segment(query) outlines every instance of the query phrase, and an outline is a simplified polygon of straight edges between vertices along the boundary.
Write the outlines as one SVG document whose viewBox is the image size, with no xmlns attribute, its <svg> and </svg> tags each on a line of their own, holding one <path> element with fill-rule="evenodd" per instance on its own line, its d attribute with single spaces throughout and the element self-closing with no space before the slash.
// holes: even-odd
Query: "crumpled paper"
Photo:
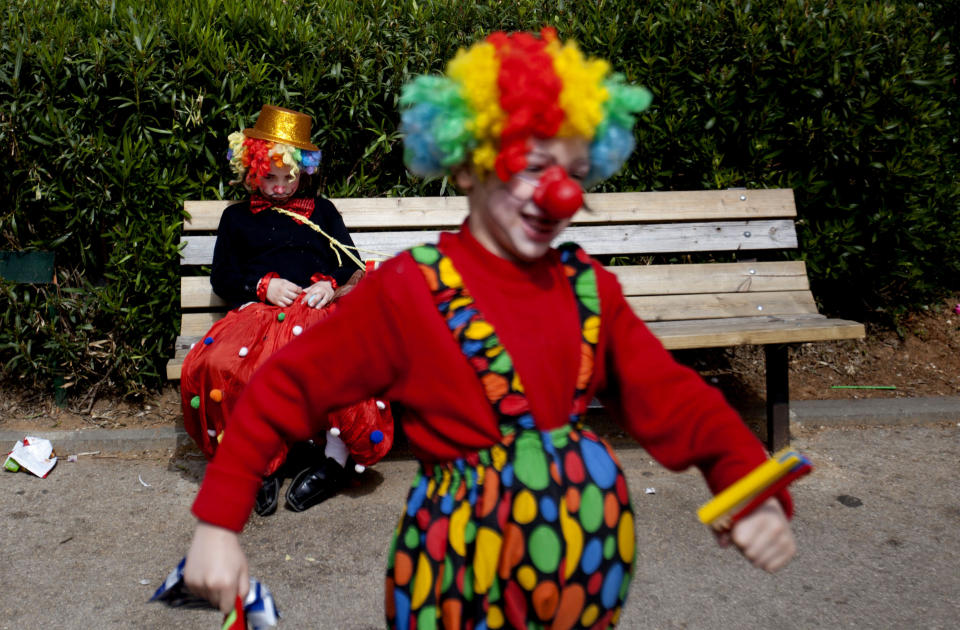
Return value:
<svg viewBox="0 0 960 630">
<path fill-rule="evenodd" d="M 53 448 L 50 440 L 28 436 L 21 441 L 18 441 L 4 462 L 4 469 L 16 472 L 22 468 L 41 478 L 46 477 L 57 461 L 57 457 L 52 456 Z"/>
</svg>

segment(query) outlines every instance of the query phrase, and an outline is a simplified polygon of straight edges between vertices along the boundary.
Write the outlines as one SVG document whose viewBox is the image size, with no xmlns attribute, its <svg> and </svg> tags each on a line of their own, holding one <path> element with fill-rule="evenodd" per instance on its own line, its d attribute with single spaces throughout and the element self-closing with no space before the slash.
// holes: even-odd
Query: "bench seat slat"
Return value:
<svg viewBox="0 0 960 630">
<path fill-rule="evenodd" d="M 782 292 L 707 294 L 664 296 L 647 296 L 627 297 L 627 302 L 640 317 L 649 322 L 677 320 L 699 320 L 760 315 L 780 316 L 787 315 L 817 314 L 816 306 L 810 291 L 782 291 Z M 181 320 L 181 334 L 187 336 L 200 336 L 225 314 L 223 310 L 203 312 L 183 312 Z"/>
<path fill-rule="evenodd" d="M 627 302 L 640 317 L 648 322 L 679 320 L 699 320 L 760 315 L 778 316 L 791 315 L 817 314 L 817 307 L 810 291 L 782 291 L 784 292 L 720 293 L 662 296 L 650 296 L 628 297 Z"/>
<path fill-rule="evenodd" d="M 864 327 L 861 323 L 838 319 L 828 319 L 821 315 L 804 314 L 782 317 L 760 316 L 733 318 L 722 320 L 647 322 L 648 327 L 670 349 L 711 346 L 683 345 L 690 341 L 699 339 L 698 335 L 704 334 L 710 337 L 717 335 L 740 334 L 746 331 L 764 331 L 764 335 L 772 334 L 781 336 L 765 342 L 747 341 L 718 345 L 735 345 L 757 343 L 790 343 L 859 338 L 864 337 Z M 199 342 L 203 333 L 179 336 L 175 343 L 175 356 L 181 359 L 192 344 Z M 822 336 L 835 332 L 838 336 Z"/>
<path fill-rule="evenodd" d="M 650 330 L 657 336 L 667 349 L 674 350 L 749 345 L 802 343 L 843 339 L 859 339 L 865 336 L 864 326 L 856 322 L 838 319 L 828 319 L 818 315 L 785 317 L 746 317 L 714 320 L 659 322 L 648 323 Z M 202 332 L 195 336 L 182 336 L 177 339 L 175 357 L 168 362 L 166 368 L 168 379 L 179 379 L 183 359 L 190 345 L 199 341 Z"/>
<path fill-rule="evenodd" d="M 672 350 L 747 345 L 786 344 L 863 338 L 865 334 L 864 325 L 857 322 L 838 319 L 828 319 L 821 316 L 793 316 L 789 317 L 751 317 L 716 320 L 661 322 L 650 323 L 649 328 L 667 348 Z"/>
<path fill-rule="evenodd" d="M 564 231 L 557 242 L 574 241 L 592 255 L 645 254 L 684 252 L 738 251 L 797 248 L 797 239 L 793 221 L 772 220 L 605 226 L 573 226 Z M 389 232 L 354 232 L 352 236 L 358 248 L 376 253 L 362 253 L 362 258 L 389 257 L 404 249 L 427 242 L 436 242 L 440 233 L 435 230 Z M 181 265 L 209 265 L 212 261 L 216 236 L 189 236 L 182 239 Z"/>
<path fill-rule="evenodd" d="M 585 201 L 591 212 L 580 211 L 574 218 L 574 224 L 595 224 L 629 222 L 681 221 L 706 221 L 724 219 L 791 218 L 796 216 L 794 197 L 791 189 L 767 189 L 763 190 L 727 190 L 605 193 L 585 195 Z M 376 229 L 402 228 L 413 224 L 451 229 L 460 225 L 467 214 L 466 196 L 449 197 L 370 198 L 331 199 L 344 218 L 345 223 L 350 230 L 363 228 Z M 186 200 L 183 208 L 191 217 L 184 223 L 184 231 L 216 231 L 223 208 L 235 202 L 218 200 L 200 201 Z"/>
</svg>

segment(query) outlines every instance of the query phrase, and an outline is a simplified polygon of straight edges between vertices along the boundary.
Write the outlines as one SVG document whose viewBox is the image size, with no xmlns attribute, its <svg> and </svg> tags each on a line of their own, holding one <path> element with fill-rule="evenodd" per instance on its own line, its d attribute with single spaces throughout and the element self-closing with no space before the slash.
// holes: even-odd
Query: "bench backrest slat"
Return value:
<svg viewBox="0 0 960 630">
<path fill-rule="evenodd" d="M 794 218 L 796 214 L 793 192 L 789 189 L 733 190 L 607 193 L 586 194 L 585 201 L 591 212 L 581 211 L 574 217 L 573 224 L 609 224 L 625 222 L 708 221 L 724 219 Z M 451 229 L 461 224 L 467 212 L 466 197 L 451 197 L 353 198 L 330 199 L 342 214 L 345 224 L 352 230 L 385 230 L 415 226 Z M 233 201 L 186 201 L 183 206 L 190 218 L 184 223 L 184 232 L 213 231 L 217 229 L 221 212 Z"/>
<path fill-rule="evenodd" d="M 661 295 L 671 295 L 697 293 L 728 293 L 770 291 L 795 291 L 810 290 L 804 261 L 778 261 L 774 262 L 726 263 L 631 266 L 612 266 L 606 268 L 616 275 L 626 296 Z"/>
<path fill-rule="evenodd" d="M 191 276 L 187 277 L 181 277 L 181 309 L 188 309 L 226 308 L 227 304 L 224 300 L 214 293 L 211 285 L 209 276 Z"/>
<path fill-rule="evenodd" d="M 779 316 L 817 313 L 816 305 L 810 291 L 790 291 L 786 292 L 741 293 L 715 293 L 679 295 L 628 297 L 627 301 L 636 314 L 648 322 L 676 320 L 695 320 L 755 316 Z"/>
<path fill-rule="evenodd" d="M 652 296 L 709 293 L 741 293 L 810 290 L 804 262 L 800 261 L 780 261 L 773 262 L 729 263 L 631 266 L 617 266 L 607 268 L 616 275 L 626 296 Z M 181 305 L 183 309 L 196 309 L 225 308 L 226 304 L 211 288 L 208 276 L 190 276 L 181 278 Z"/>
<path fill-rule="evenodd" d="M 221 309 L 216 311 L 195 312 L 191 313 L 184 313 L 181 318 L 181 338 L 197 338 L 205 333 L 213 324 L 224 316 L 225 310 Z"/>
<path fill-rule="evenodd" d="M 768 220 L 632 225 L 571 226 L 563 232 L 558 242 L 567 240 L 576 242 L 592 255 L 634 255 L 682 252 L 742 251 L 797 248 L 797 240 L 793 221 L 784 219 Z M 439 232 L 431 230 L 412 230 L 384 232 L 354 232 L 352 236 L 364 259 L 386 258 L 410 247 L 427 242 L 436 242 Z M 209 265 L 212 261 L 216 236 L 190 236 L 182 238 L 181 265 Z"/>
</svg>

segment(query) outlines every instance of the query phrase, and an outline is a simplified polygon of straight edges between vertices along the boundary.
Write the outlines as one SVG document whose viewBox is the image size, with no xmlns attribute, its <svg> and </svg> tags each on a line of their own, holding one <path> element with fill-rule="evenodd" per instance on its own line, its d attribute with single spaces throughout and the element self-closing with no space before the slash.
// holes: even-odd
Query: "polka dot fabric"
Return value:
<svg viewBox="0 0 960 630">
<path fill-rule="evenodd" d="M 386 593 L 387 622 L 393 628 L 463 628 L 480 630 L 502 628 L 607 628 L 617 622 L 631 579 L 635 546 L 633 517 L 625 478 L 611 448 L 581 424 L 599 328 L 599 309 L 594 272 L 586 255 L 575 245 L 561 246 L 561 258 L 577 300 L 583 336 L 583 357 L 569 425 L 550 431 L 536 430 L 519 377 L 491 326 L 483 319 L 450 260 L 432 245 L 411 250 L 434 295 L 437 306 L 484 385 L 488 398 L 501 421 L 501 443 L 465 458 L 418 470 L 391 546 Z"/>
<path fill-rule="evenodd" d="M 310 307 L 298 300 L 286 308 L 262 303 L 251 303 L 227 313 L 225 317 L 214 324 L 204 337 L 205 342 L 196 344 L 185 357 L 182 370 L 181 383 L 185 430 L 208 458 L 212 458 L 227 426 L 232 409 L 253 373 L 272 355 L 303 331 L 323 320 L 336 310 L 336 302 L 320 310 Z M 389 406 L 381 411 L 372 398 L 331 412 L 326 420 L 329 426 L 338 428 L 355 461 L 366 466 L 374 465 L 390 450 L 393 440 L 393 418 Z M 267 474 L 275 472 L 286 459 L 287 449 L 283 448 L 270 462 Z M 378 442 L 371 439 L 379 431 Z"/>
</svg>

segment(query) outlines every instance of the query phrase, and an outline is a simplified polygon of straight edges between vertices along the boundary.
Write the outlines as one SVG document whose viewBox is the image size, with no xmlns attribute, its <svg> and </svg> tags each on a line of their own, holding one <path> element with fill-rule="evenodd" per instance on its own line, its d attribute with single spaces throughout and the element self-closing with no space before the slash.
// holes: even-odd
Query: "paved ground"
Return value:
<svg viewBox="0 0 960 630">
<path fill-rule="evenodd" d="M 906 417 L 894 424 L 860 419 L 846 423 L 826 417 L 797 423 L 793 444 L 811 456 L 817 470 L 795 486 L 799 556 L 787 569 L 773 577 L 754 570 L 733 551 L 718 549 L 693 514 L 708 493 L 695 473 L 671 474 L 652 462 L 641 448 L 619 449 L 631 487 L 637 519 L 638 565 L 621 628 L 953 628 L 960 617 L 960 484 L 956 483 L 960 453 L 960 414 L 947 423 L 915 425 Z M 186 453 L 172 455 L 159 448 L 144 456 L 80 456 L 78 463 L 62 462 L 43 481 L 24 473 L 0 475 L 0 536 L 5 567 L 0 599 L 0 630 L 51 628 L 215 628 L 220 621 L 216 612 L 173 610 L 146 601 L 185 552 L 194 522 L 188 511 L 202 473 L 203 461 Z M 362 487 L 300 515 L 282 510 L 270 518 L 253 517 L 243 537 L 254 574 L 273 590 L 284 618 L 280 628 L 368 629 L 382 627 L 382 583 L 387 543 L 414 470 L 413 461 L 397 457 L 366 473 Z"/>
</svg>

